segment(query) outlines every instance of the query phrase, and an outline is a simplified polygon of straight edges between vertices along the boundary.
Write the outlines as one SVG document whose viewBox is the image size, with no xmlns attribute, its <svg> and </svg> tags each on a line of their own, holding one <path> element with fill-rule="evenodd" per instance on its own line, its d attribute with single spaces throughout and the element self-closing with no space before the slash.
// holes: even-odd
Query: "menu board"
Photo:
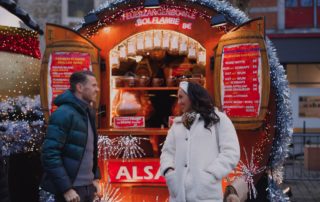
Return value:
<svg viewBox="0 0 320 202">
<path fill-rule="evenodd" d="M 258 117 L 260 108 L 261 100 L 261 61 L 260 48 L 258 43 L 250 43 L 246 44 L 240 44 L 224 46 L 222 56 L 222 66 L 221 71 L 222 81 L 221 98 L 223 109 L 229 117 Z"/>
<path fill-rule="evenodd" d="M 53 100 L 60 94 L 62 93 L 70 87 L 69 83 L 69 79 L 72 73 L 77 71 L 90 70 L 92 71 L 92 68 L 90 58 L 90 53 L 70 52 L 53 52 L 49 58 L 48 85 L 48 100 L 49 112 L 51 113 L 58 107 L 53 104 Z"/>
</svg>

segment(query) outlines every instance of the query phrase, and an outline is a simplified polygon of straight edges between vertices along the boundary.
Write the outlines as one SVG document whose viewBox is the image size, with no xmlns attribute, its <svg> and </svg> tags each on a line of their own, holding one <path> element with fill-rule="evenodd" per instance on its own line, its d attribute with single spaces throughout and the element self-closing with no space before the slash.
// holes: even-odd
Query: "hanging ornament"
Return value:
<svg viewBox="0 0 320 202">
<path fill-rule="evenodd" d="M 188 47 L 187 43 L 188 45 L 188 38 L 186 36 L 180 35 L 179 51 L 180 56 L 181 55 L 186 55 L 187 53 Z"/>
<path fill-rule="evenodd" d="M 162 32 L 160 31 L 155 31 L 154 34 L 154 39 L 153 37 L 154 41 L 154 48 L 156 49 L 160 49 L 161 47 L 162 36 Z"/>
<path fill-rule="evenodd" d="M 206 65 L 206 51 L 205 50 L 201 48 L 198 53 L 197 63 L 201 65 Z"/>
<path fill-rule="evenodd" d="M 193 41 L 189 43 L 188 52 L 187 57 L 190 59 L 197 59 L 196 51 L 197 47 L 196 43 Z"/>
<path fill-rule="evenodd" d="M 119 68 L 120 66 L 119 52 L 117 51 L 111 51 L 110 58 L 110 64 L 111 68 Z"/>
<path fill-rule="evenodd" d="M 162 47 L 164 50 L 168 50 L 170 47 L 170 37 L 171 35 L 169 31 L 165 31 L 163 32 Z"/>
<path fill-rule="evenodd" d="M 174 32 L 171 36 L 170 41 L 170 52 L 174 53 L 178 53 L 179 49 L 179 35 L 175 33 Z"/>
<path fill-rule="evenodd" d="M 128 48 L 128 56 L 135 56 L 136 54 L 137 47 L 136 44 L 136 39 L 137 38 L 133 37 L 132 38 L 128 40 L 127 44 Z"/>
<path fill-rule="evenodd" d="M 138 35 L 137 36 L 137 53 L 142 53 L 144 50 L 145 49 L 144 44 L 144 35 L 143 33 Z"/>
<path fill-rule="evenodd" d="M 125 44 L 121 44 L 123 45 L 120 45 L 118 49 L 119 49 L 119 57 L 120 61 L 126 61 L 127 59 L 127 48 Z"/>
<path fill-rule="evenodd" d="M 145 35 L 145 50 L 152 50 L 153 48 L 153 33 L 151 30 L 150 32 L 146 32 Z"/>
</svg>

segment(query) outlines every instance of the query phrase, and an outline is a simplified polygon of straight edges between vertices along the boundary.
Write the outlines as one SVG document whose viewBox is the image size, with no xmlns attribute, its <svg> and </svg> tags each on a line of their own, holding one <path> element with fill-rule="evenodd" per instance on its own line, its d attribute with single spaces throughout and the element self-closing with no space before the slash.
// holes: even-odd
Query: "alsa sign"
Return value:
<svg viewBox="0 0 320 202">
<path fill-rule="evenodd" d="M 152 25 L 150 24 L 159 25 L 174 25 L 179 26 L 183 29 L 191 30 L 192 28 L 192 22 L 187 22 L 190 21 L 194 21 L 196 18 L 196 13 L 191 11 L 174 8 L 167 8 L 162 7 L 155 9 L 151 9 L 135 10 L 127 12 L 126 13 L 122 15 L 122 20 L 126 21 L 129 20 L 135 19 L 136 21 L 135 25 L 138 27 L 145 25 Z M 183 19 L 187 19 L 189 21 L 184 21 Z"/>
<path fill-rule="evenodd" d="M 165 179 L 161 176 L 160 169 L 160 164 L 158 160 L 149 160 L 151 161 L 145 160 L 141 161 L 137 160 L 129 162 L 123 162 L 120 160 L 110 160 L 108 163 L 108 170 L 110 182 L 117 183 L 124 183 L 122 182 L 131 183 L 165 183 Z"/>
</svg>

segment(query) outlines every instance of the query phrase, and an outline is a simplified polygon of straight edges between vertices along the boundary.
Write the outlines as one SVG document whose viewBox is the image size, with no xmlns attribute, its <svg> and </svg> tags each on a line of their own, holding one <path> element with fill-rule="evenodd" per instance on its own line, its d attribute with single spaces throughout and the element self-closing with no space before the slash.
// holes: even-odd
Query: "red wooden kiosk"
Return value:
<svg viewBox="0 0 320 202">
<path fill-rule="evenodd" d="M 180 1 L 163 1 L 159 7 L 149 9 L 143 5 L 144 0 L 116 5 L 112 10 L 107 8 L 89 15 L 96 17 L 96 21 L 84 23 L 77 31 L 47 23 L 46 32 L 46 50 L 43 59 L 41 77 L 41 96 L 43 108 L 48 109 L 47 117 L 54 108 L 50 103 L 55 96 L 67 88 L 68 76 L 74 71 L 81 69 L 92 69 L 99 79 L 101 93 L 95 105 L 98 110 L 97 116 L 100 135 L 106 135 L 111 138 L 128 135 L 149 138 L 149 141 L 142 141 L 141 145 L 145 153 L 145 157 L 124 161 L 120 159 L 100 160 L 104 180 L 111 182 L 112 187 L 119 187 L 124 201 L 166 201 L 168 194 L 164 180 L 159 174 L 159 158 L 161 147 L 170 125 L 170 117 L 180 115 L 176 105 L 176 93 L 179 81 L 186 80 L 202 84 L 212 95 L 218 108 L 226 113 L 232 120 L 236 127 L 242 152 L 245 148 L 250 157 L 253 148 L 256 163 L 260 168 L 267 164 L 274 134 L 275 116 L 274 96 L 270 87 L 270 72 L 264 37 L 264 19 L 256 19 L 237 26 L 228 21 L 222 27 L 212 27 L 211 17 L 219 15 L 216 10 L 194 2 Z M 233 176 L 239 173 L 230 173 L 230 180 Z M 240 158 L 245 161 L 243 151 Z M 261 176 L 257 174 L 256 181 Z"/>
</svg>

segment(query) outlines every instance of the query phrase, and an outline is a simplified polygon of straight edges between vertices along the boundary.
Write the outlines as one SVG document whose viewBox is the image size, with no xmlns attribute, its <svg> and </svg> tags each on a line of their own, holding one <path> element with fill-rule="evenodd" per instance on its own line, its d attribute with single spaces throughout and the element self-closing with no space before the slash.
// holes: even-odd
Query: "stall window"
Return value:
<svg viewBox="0 0 320 202">
<path fill-rule="evenodd" d="M 313 1 L 315 0 L 286 0 L 285 19 L 286 20 L 285 24 L 287 29 L 306 28 L 314 28 L 314 14 Z M 320 0 L 318 0 L 318 4 L 319 2 Z"/>
<path fill-rule="evenodd" d="M 313 4 L 313 0 L 300 0 L 301 7 L 311 7 Z"/>
<path fill-rule="evenodd" d="M 296 0 L 286 0 L 286 7 L 297 7 L 298 5 L 298 1 Z"/>
<path fill-rule="evenodd" d="M 84 17 L 89 11 L 93 10 L 94 6 L 94 1 L 92 0 L 68 0 L 68 16 L 73 17 Z"/>
<path fill-rule="evenodd" d="M 62 24 L 71 27 L 76 24 L 78 24 L 82 21 L 84 16 L 88 14 L 88 13 L 99 5 L 103 1 L 101 0 L 63 0 L 61 1 L 62 5 Z"/>
</svg>

